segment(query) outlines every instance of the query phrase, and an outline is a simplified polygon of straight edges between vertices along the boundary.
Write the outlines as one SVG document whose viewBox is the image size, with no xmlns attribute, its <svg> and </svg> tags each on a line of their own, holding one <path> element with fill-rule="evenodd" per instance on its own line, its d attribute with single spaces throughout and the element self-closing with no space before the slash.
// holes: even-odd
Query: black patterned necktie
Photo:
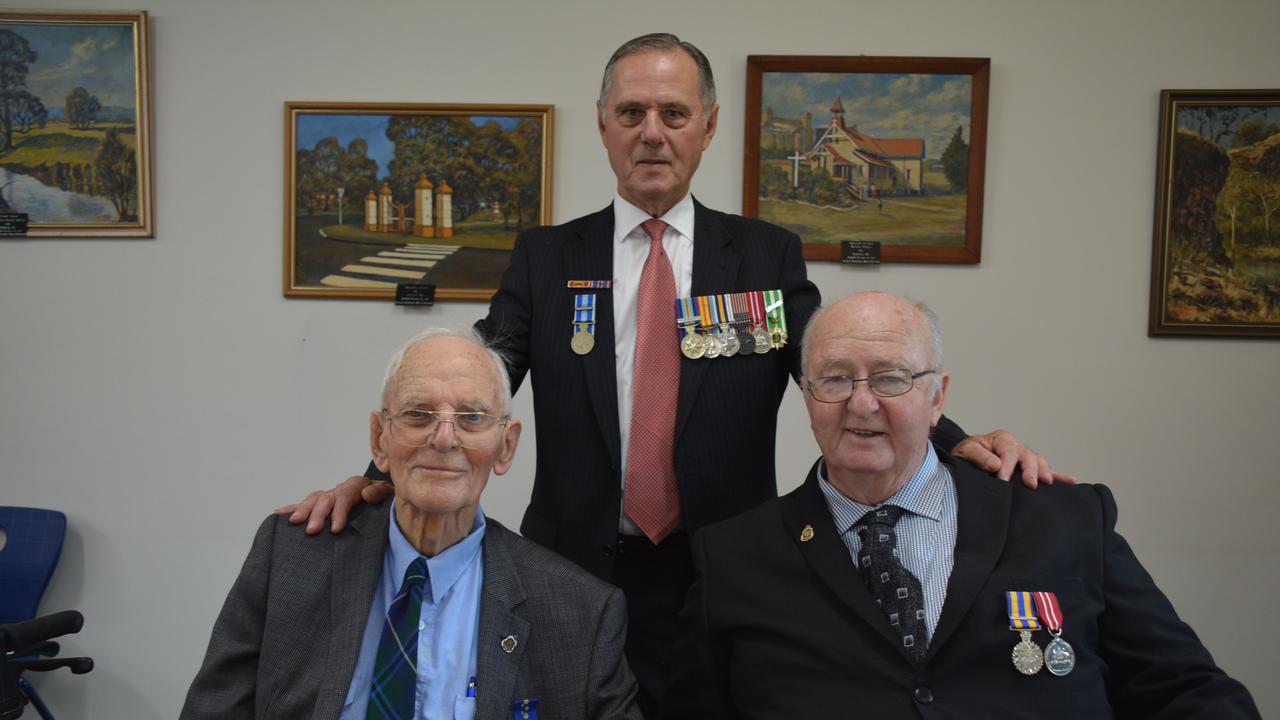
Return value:
<svg viewBox="0 0 1280 720">
<path fill-rule="evenodd" d="M 905 510 L 895 506 L 884 506 L 867 512 L 854 526 L 861 543 L 857 564 L 861 576 L 895 631 L 901 636 L 904 649 L 918 663 L 922 661 L 927 650 L 928 638 L 921 582 L 900 563 L 894 527 Z"/>
</svg>

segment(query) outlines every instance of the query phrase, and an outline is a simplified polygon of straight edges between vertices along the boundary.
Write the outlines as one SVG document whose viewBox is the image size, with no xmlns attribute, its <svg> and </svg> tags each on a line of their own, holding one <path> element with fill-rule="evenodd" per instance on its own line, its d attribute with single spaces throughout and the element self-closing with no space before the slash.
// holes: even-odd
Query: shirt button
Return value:
<svg viewBox="0 0 1280 720">
<path fill-rule="evenodd" d="M 931 704 L 934 699 L 933 695 L 930 689 L 926 687 L 916 687 L 913 694 L 916 701 L 921 704 L 926 705 Z"/>
<path fill-rule="evenodd" d="M 425 630 L 425 623 L 424 621 L 420 619 L 418 625 L 418 630 L 421 631 Z"/>
</svg>

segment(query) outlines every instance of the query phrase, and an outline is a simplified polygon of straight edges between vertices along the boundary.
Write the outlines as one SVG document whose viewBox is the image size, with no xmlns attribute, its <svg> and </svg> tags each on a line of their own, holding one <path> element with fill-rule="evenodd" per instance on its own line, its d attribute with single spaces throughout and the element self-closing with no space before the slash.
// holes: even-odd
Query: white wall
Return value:
<svg viewBox="0 0 1280 720">
<path fill-rule="evenodd" d="M 694 185 L 701 201 L 724 210 L 740 209 L 745 68 L 747 54 L 990 56 L 992 63 L 983 263 L 964 267 L 811 265 L 812 276 L 829 299 L 861 287 L 900 290 L 931 302 L 941 313 L 953 375 L 950 413 L 972 432 L 1007 425 L 1064 469 L 1113 487 L 1121 505 L 1121 531 L 1224 667 L 1249 685 L 1265 714 L 1280 714 L 1280 691 L 1269 678 L 1280 660 L 1273 623 L 1280 500 L 1268 451 L 1280 422 L 1280 342 L 1147 338 L 1146 332 L 1159 89 L 1278 86 L 1280 5 L 1269 0 L 1218 2 L 851 2 L 847 0 L 509 3 L 152 0 L 158 237 L 150 241 L 57 240 L 0 242 L 0 503 L 62 508 L 70 518 L 69 543 L 42 609 L 80 608 L 86 628 L 65 646 L 98 660 L 92 675 L 38 680 L 64 717 L 151 718 L 174 717 L 201 658 L 213 619 L 248 547 L 253 528 L 271 508 L 361 469 L 367 456 L 366 429 L 384 358 L 399 341 L 424 324 L 468 324 L 484 310 L 478 303 L 411 311 L 372 301 L 285 300 L 281 295 L 282 102 L 289 100 L 555 103 L 555 220 L 562 221 L 605 205 L 613 181 L 593 127 L 592 105 L 603 61 L 622 40 L 647 31 L 672 30 L 706 50 L 720 79 L 721 126 Z M 796 485 L 816 452 L 796 392 L 785 399 L 778 464 L 784 490 Z M 485 504 L 491 515 L 516 526 L 531 484 L 532 442 L 510 475 L 492 482 Z M 47 0 L 31 7 L 117 8 L 99 0 Z M 515 410 L 530 419 L 529 396 L 521 394 Z"/>
</svg>

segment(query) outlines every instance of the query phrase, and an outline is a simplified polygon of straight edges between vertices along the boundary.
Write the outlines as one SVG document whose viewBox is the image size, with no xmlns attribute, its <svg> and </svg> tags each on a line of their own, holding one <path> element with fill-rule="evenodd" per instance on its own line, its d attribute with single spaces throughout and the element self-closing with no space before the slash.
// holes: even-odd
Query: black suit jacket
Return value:
<svg viewBox="0 0 1280 720">
<path fill-rule="evenodd" d="M 1191 629 L 1183 623 L 1115 528 L 1116 506 L 1104 485 L 1054 485 L 1030 491 L 1016 483 L 1004 483 L 938 450 L 954 477 L 958 503 L 958 531 L 954 564 L 941 617 L 922 667 L 912 664 L 859 575 L 836 529 L 813 470 L 802 487 L 749 513 L 703 530 L 693 541 L 698 577 L 684 613 L 687 644 L 677 656 L 685 659 L 665 704 L 663 718 L 921 717 L 926 718 L 1258 718 L 1258 712 L 1245 688 L 1221 672 Z M 1063 636 L 1077 652 L 1076 668 L 1068 676 L 1022 675 L 1011 664 L 1011 650 L 1019 636 L 1009 630 L 1004 593 L 1011 590 L 1055 591 L 1065 617 Z M 813 527 L 812 540 L 801 541 L 803 527 Z M 1043 647 L 1048 635 L 1040 630 L 1033 639 Z"/>
</svg>

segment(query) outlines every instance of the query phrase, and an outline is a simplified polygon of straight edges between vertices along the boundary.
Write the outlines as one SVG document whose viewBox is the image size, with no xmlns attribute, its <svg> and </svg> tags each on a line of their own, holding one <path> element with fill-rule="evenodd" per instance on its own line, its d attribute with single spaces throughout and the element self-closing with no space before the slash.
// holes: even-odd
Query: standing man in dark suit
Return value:
<svg viewBox="0 0 1280 720">
<path fill-rule="evenodd" d="M 662 718 L 716 719 L 867 717 L 886 718 L 1258 718 L 1258 712 L 1246 688 L 1220 671 L 1192 630 L 1183 623 L 1115 529 L 1116 505 L 1102 485 L 1056 486 L 1035 491 L 991 477 L 929 442 L 930 429 L 941 417 L 948 384 L 935 317 L 927 309 L 892 295 L 864 292 L 814 314 L 803 344 L 805 402 L 822 456 L 801 488 L 730 520 L 702 529 L 692 545 L 698 575 L 683 617 L 686 629 L 676 655 L 683 663 L 664 701 Z"/>
<path fill-rule="evenodd" d="M 561 557 L 509 531 L 481 511 L 478 502 L 492 472 L 501 475 L 510 467 L 520 435 L 520 422 L 509 417 L 510 392 L 502 359 L 471 335 L 428 330 L 407 342 L 391 359 L 384 381 L 381 408 L 371 413 L 371 446 L 377 467 L 390 475 L 398 492 L 393 502 L 358 507 L 345 534 L 310 538 L 280 517 L 269 517 L 260 527 L 249 555 L 215 625 L 205 660 L 189 691 L 181 718 L 357 718 L 451 720 L 502 720 L 514 717 L 639 720 L 635 681 L 624 659 L 625 601 L 621 593 Z"/>
<path fill-rule="evenodd" d="M 537 465 L 531 501 L 520 531 L 625 590 L 631 619 L 627 653 L 642 688 L 641 706 L 650 712 L 667 681 L 678 613 L 693 575 L 687 539 L 696 528 L 734 515 L 776 496 L 775 457 L 777 410 L 790 378 L 798 375 L 797 340 L 821 298 L 807 276 L 799 237 L 775 225 L 707 209 L 690 195 L 690 182 L 718 127 L 718 108 L 710 63 L 698 48 L 667 33 L 637 37 L 616 50 L 605 69 L 597 107 L 598 129 L 618 185 L 610 207 L 559 226 L 533 229 L 517 238 L 510 266 L 478 329 L 506 351 L 513 388 L 531 372 L 537 433 Z M 789 331 L 775 349 L 711 358 L 681 358 L 674 303 L 677 298 L 780 289 L 780 325 Z M 1026 481 L 1053 481 L 1049 465 L 1004 431 L 965 442 L 968 454 L 1009 476 L 1020 461 Z M 332 507 L 336 531 L 369 480 L 353 477 L 335 493 L 314 494 L 292 515 L 295 523 L 310 517 L 309 532 L 318 532 Z M 945 421 L 938 434 L 946 448 L 965 440 L 960 427 Z M 365 500 L 382 497 L 384 487 L 367 490 Z"/>
</svg>

